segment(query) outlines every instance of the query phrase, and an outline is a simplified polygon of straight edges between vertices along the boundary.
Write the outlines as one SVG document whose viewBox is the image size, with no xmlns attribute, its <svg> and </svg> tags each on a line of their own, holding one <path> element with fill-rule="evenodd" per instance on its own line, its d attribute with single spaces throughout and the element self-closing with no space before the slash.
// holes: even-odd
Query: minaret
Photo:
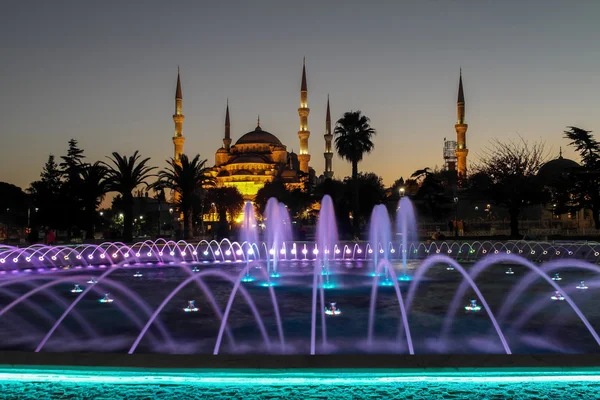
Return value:
<svg viewBox="0 0 600 400">
<path fill-rule="evenodd" d="M 229 113 L 228 98 L 227 101 L 226 111 L 225 124 L 225 135 L 223 140 L 224 148 L 229 151 L 230 147 L 232 141 L 230 135 L 230 118 Z"/>
<path fill-rule="evenodd" d="M 328 94 L 327 104 L 325 133 L 324 137 L 325 141 L 325 151 L 324 155 L 325 161 L 325 169 L 324 174 L 325 178 L 333 178 L 332 161 L 333 156 L 332 145 L 332 140 L 333 136 L 331 130 L 331 124 L 330 109 L 329 96 Z"/>
<path fill-rule="evenodd" d="M 310 156 L 308 148 L 308 140 L 311 132 L 308 129 L 308 117 L 310 110 L 308 107 L 308 101 L 307 84 L 306 75 L 305 60 L 304 58 L 303 65 L 300 99 L 300 108 L 297 110 L 300 118 L 300 129 L 298 132 L 298 136 L 300 140 L 300 148 L 298 157 L 300 165 L 300 170 L 306 173 L 309 173 L 309 166 Z"/>
<path fill-rule="evenodd" d="M 457 162 L 457 173 L 460 180 L 467 177 L 467 165 L 466 161 L 468 153 L 466 142 L 466 134 L 468 126 L 465 122 L 465 104 L 462 77 L 462 70 L 460 70 L 459 84 L 457 104 L 457 122 L 455 125 L 455 129 L 457 133 L 457 146 L 456 150 Z"/>
<path fill-rule="evenodd" d="M 175 99 L 175 114 L 173 115 L 173 119 L 175 124 L 175 128 L 174 137 L 172 138 L 174 145 L 174 159 L 178 162 L 183 151 L 183 147 L 185 140 L 182 132 L 183 128 L 183 123 L 185 118 L 182 112 L 182 92 L 180 79 L 179 66 L 178 68 L 178 72 L 176 92 Z"/>
</svg>

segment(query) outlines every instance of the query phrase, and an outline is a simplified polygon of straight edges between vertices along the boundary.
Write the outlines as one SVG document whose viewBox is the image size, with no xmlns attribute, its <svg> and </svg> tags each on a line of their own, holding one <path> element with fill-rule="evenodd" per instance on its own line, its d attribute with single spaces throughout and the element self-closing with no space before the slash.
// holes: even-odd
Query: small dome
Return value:
<svg viewBox="0 0 600 400">
<path fill-rule="evenodd" d="M 538 173 L 538 177 L 545 183 L 550 183 L 555 180 L 565 177 L 572 171 L 580 166 L 578 163 L 572 160 L 564 158 L 561 156 L 558 158 L 550 161 L 544 164 L 540 169 Z"/>
<path fill-rule="evenodd" d="M 260 126 L 257 126 L 255 130 L 247 133 L 242 136 L 237 140 L 236 145 L 243 144 L 265 144 L 282 145 L 282 142 L 274 135 L 266 131 L 263 131 Z"/>
<path fill-rule="evenodd" d="M 217 152 L 219 154 L 225 153 L 229 153 L 229 151 L 223 147 L 222 147 L 218 149 Z"/>
</svg>

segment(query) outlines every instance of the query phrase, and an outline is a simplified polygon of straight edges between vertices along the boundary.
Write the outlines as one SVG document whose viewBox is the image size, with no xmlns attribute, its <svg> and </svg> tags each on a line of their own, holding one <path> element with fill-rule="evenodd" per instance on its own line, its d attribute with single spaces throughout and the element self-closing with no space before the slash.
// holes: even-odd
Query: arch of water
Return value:
<svg viewBox="0 0 600 400">
<path fill-rule="evenodd" d="M 441 267 L 457 271 L 461 280 L 449 303 L 439 337 L 441 342 L 449 341 L 457 312 L 465 296 L 472 292 L 490 321 L 494 334 L 506 354 L 512 354 L 511 341 L 505 334 L 507 327 L 518 330 L 538 312 L 550 304 L 549 296 L 537 299 L 532 306 L 521 312 L 515 323 L 509 325 L 507 317 L 535 282 L 544 281 L 550 291 L 560 292 L 566 303 L 600 347 L 600 337 L 578 304 L 577 290 L 560 284 L 551 278 L 552 274 L 565 269 L 586 271 L 596 277 L 586 287 L 594 290 L 600 287 L 599 246 L 592 243 L 582 243 L 459 241 L 423 243 L 417 241 L 413 206 L 407 198 L 400 200 L 395 227 L 384 205 L 374 207 L 369 230 L 369 240 L 365 242 L 344 242 L 339 240 L 333 203 L 326 195 L 322 202 L 314 242 L 293 241 L 289 215 L 285 206 L 272 198 L 267 205 L 265 232 L 260 232 L 251 203 L 246 204 L 239 240 L 187 242 L 161 239 L 128 244 L 116 242 L 97 245 L 53 246 L 36 245 L 24 248 L 0 245 L 0 295 L 11 300 L 0 307 L 0 321 L 13 318 L 17 329 L 31 330 L 35 325 L 16 312 L 24 307 L 52 326 L 34 349 L 41 352 L 52 335 L 60 335 L 75 341 L 73 327 L 64 326 L 64 320 L 70 316 L 90 338 L 102 337 L 78 304 L 92 293 L 101 294 L 107 287 L 122 294 L 121 300 L 112 306 L 120 310 L 139 332 L 129 349 L 132 354 L 145 337 L 151 345 L 174 352 L 176 347 L 168 325 L 160 321 L 161 312 L 183 288 L 194 283 L 207 299 L 219 323 L 218 335 L 214 339 L 214 354 L 219 354 L 224 334 L 235 352 L 236 342 L 229 326 L 237 294 L 243 297 L 250 310 L 268 352 L 289 353 L 284 327 L 285 315 L 280 312 L 275 281 L 282 282 L 284 276 L 312 276 L 311 315 L 305 319 L 310 339 L 309 354 L 317 354 L 317 329 L 320 324 L 321 350 L 328 347 L 326 292 L 345 289 L 341 277 L 361 270 L 346 270 L 343 266 L 373 265 L 370 274 L 359 274 L 370 289 L 365 335 L 367 345 L 373 347 L 378 339 L 376 325 L 378 293 L 386 287 L 393 287 L 398 313 L 397 345 L 406 347 L 409 354 L 417 353 L 412 332 L 415 326 L 411 321 L 413 306 L 419 301 L 417 294 L 431 271 Z M 130 268 L 161 268 L 166 266 L 176 267 L 185 272 L 186 278 L 155 306 L 151 307 L 148 302 L 126 286 L 108 277 L 115 271 Z M 492 307 L 478 283 L 481 273 L 494 268 L 505 268 L 506 262 L 520 270 L 514 285 L 497 310 Z M 52 290 L 66 283 L 86 285 L 80 272 L 98 274 L 97 281 L 87 286 L 69 302 Z M 220 305 L 207 278 L 216 279 L 232 285 L 226 305 Z M 266 307 L 272 309 L 279 345 L 275 348 L 261 312 Z M 57 319 L 34 300 L 41 293 L 63 311 Z M 252 285 L 255 280 L 269 291 L 268 305 L 255 303 Z M 293 260 L 306 267 L 292 271 L 282 267 Z M 227 266 L 240 263 L 244 266 L 231 275 Z M 190 265 L 203 265 L 201 270 L 191 270 Z"/>
</svg>

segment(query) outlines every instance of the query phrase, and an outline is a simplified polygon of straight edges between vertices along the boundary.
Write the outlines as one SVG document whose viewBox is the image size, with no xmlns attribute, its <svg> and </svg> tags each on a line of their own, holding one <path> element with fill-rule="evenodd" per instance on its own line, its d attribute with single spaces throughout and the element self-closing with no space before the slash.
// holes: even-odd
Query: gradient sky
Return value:
<svg viewBox="0 0 600 400">
<path fill-rule="evenodd" d="M 373 153 L 365 158 L 359 169 L 379 173 L 387 184 L 420 168 L 441 166 L 443 138 L 455 138 L 456 102 L 459 67 L 463 69 L 466 103 L 467 140 L 470 161 L 494 138 L 509 139 L 546 140 L 553 157 L 563 145 L 565 157 L 576 157 L 561 134 L 567 124 L 600 132 L 600 1 L 349 1 L 96 1 L 20 1 L 3 2 L 0 20 L 0 131 L 1 135 L 0 180 L 24 187 L 37 178 L 49 153 L 64 155 L 69 138 L 76 138 L 90 161 L 100 160 L 113 151 L 130 154 L 137 149 L 160 168 L 173 153 L 173 114 L 177 65 L 181 66 L 183 93 L 185 152 L 191 155 L 199 153 L 213 165 L 215 152 L 222 142 L 226 98 L 230 101 L 233 141 L 254 128 L 259 113 L 263 129 L 277 135 L 290 150 L 298 151 L 299 93 L 303 55 L 307 61 L 311 166 L 321 175 L 324 166 L 323 153 L 326 97 L 330 94 L 333 121 L 346 111 L 362 109 L 378 132 Z M 336 157 L 333 166 L 337 178 L 350 174 L 350 165 Z"/>
</svg>

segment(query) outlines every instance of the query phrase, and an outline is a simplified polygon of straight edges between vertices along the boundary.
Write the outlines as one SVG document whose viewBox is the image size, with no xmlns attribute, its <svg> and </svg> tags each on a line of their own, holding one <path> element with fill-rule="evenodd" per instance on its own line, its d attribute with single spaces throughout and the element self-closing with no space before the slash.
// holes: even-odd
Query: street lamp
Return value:
<svg viewBox="0 0 600 400">
<path fill-rule="evenodd" d="M 404 187 L 400 187 L 399 189 L 399 193 L 401 198 L 404 197 L 405 192 L 405 188 Z"/>
</svg>

